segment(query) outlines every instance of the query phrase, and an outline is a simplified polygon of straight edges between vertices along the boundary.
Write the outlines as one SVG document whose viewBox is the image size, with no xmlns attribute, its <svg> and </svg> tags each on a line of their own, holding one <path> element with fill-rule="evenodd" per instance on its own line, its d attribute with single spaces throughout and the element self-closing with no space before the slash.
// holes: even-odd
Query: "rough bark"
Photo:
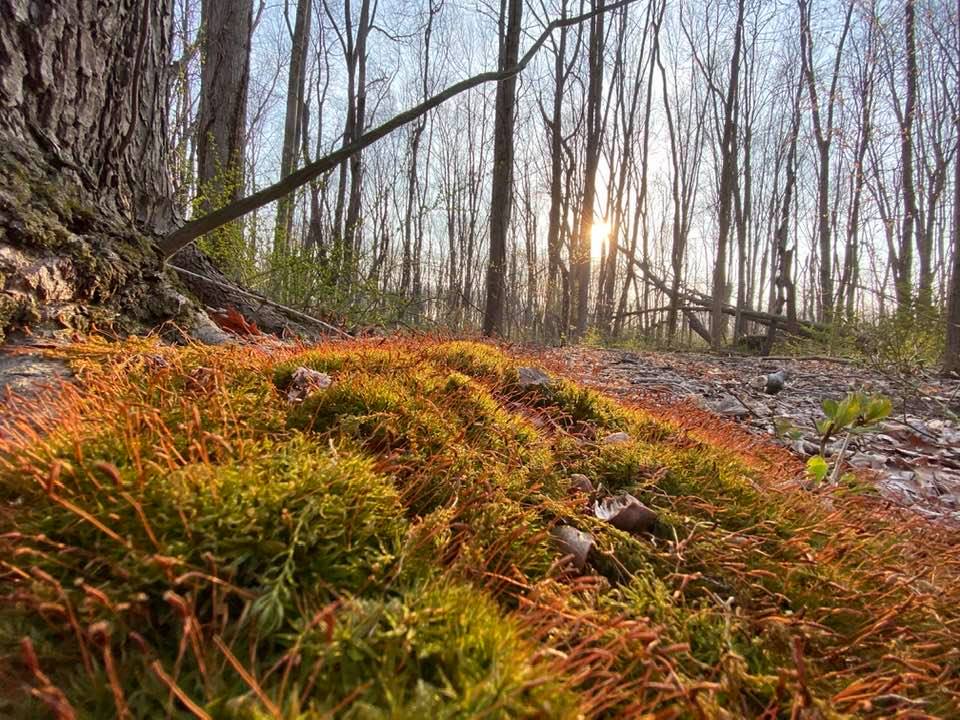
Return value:
<svg viewBox="0 0 960 720">
<path fill-rule="evenodd" d="M 502 335 L 504 330 L 504 316 L 507 233 L 510 223 L 512 200 L 514 149 L 514 129 L 517 75 L 512 75 L 498 83 L 495 102 L 494 166 L 492 176 L 489 260 L 487 270 L 486 295 L 483 329 L 485 335 Z M 523 4 L 522 0 L 504 0 L 501 9 L 501 38 L 498 64 L 501 71 L 514 66 L 518 63 Z"/>
<path fill-rule="evenodd" d="M 174 196 L 166 164 L 166 99 L 168 86 L 170 9 L 168 1 L 130 3 L 114 0 L 97 4 L 82 0 L 29 4 L 4 0 L 0 2 L 0 314 L 0 334 L 26 327 L 36 334 L 68 329 L 140 332 L 172 319 L 188 329 L 211 324 L 171 271 L 164 267 L 157 240 L 176 225 Z M 206 301 L 224 308 L 230 297 L 220 291 Z M 254 307 L 251 320 L 268 325 Z"/>
<path fill-rule="evenodd" d="M 0 2 L 0 255 L 0 333 L 17 326 L 87 328 L 93 323 L 131 329 L 174 315 L 189 301 L 170 286 L 148 235 L 170 229 L 175 219 L 172 187 L 165 166 L 167 31 L 170 25 L 168 2 L 94 4 L 78 0 L 49 3 L 4 2 Z"/>
<path fill-rule="evenodd" d="M 43 158 L 85 190 L 96 193 L 99 204 L 147 229 L 167 229 L 174 219 L 171 189 L 165 161 L 166 110 L 165 105 L 168 52 L 169 2 L 95 4 L 82 0 L 66 0 L 54 3 L 31 3 L 3 0 L 0 11 L 0 131 L 31 154 Z"/>
</svg>

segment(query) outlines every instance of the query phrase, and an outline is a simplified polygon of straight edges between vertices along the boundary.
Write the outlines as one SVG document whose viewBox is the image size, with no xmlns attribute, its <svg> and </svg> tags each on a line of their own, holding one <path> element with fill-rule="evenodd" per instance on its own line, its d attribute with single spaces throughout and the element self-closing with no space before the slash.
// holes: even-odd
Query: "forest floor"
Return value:
<svg viewBox="0 0 960 720">
<path fill-rule="evenodd" d="M 815 422 L 824 416 L 821 405 L 823 398 L 839 400 L 854 390 L 882 394 L 893 400 L 894 412 L 874 431 L 854 436 L 845 455 L 844 468 L 853 471 L 883 498 L 934 521 L 960 523 L 960 381 L 920 372 L 908 376 L 886 373 L 841 359 L 813 357 L 803 358 L 785 357 L 775 358 L 676 352 L 636 352 L 578 347 L 547 350 L 545 356 L 553 367 L 600 391 L 653 408 L 695 406 L 710 412 L 755 434 L 788 448 L 804 459 L 820 452 L 820 438 Z M 774 396 L 764 393 L 764 377 L 783 368 L 791 374 L 783 390 Z M 842 437 L 825 444 L 826 458 L 835 458 L 842 446 Z"/>
<path fill-rule="evenodd" d="M 836 363 L 798 368 L 791 387 L 772 400 L 745 390 L 762 361 L 572 349 L 529 352 L 484 343 L 394 338 L 299 346 L 257 338 L 237 345 L 172 347 L 149 337 L 115 343 L 93 340 L 40 349 L 50 367 L 8 357 L 8 374 L 25 382 L 33 397 L 9 400 L 0 437 L 0 716 L 16 718 L 157 717 L 234 720 L 411 717 L 838 718 L 952 718 L 960 715 L 960 530 L 906 510 L 863 485 L 807 490 L 803 459 L 752 422 L 721 418 L 703 405 L 732 411 L 729 394 L 759 423 L 763 407 L 787 414 L 817 403 L 825 387 L 842 394 L 857 374 L 827 386 L 822 378 Z M 932 431 L 941 427 L 927 406 L 906 417 Z M 71 381 L 41 388 L 35 377 L 67 369 Z M 928 394 L 952 403 L 947 385 Z"/>
</svg>

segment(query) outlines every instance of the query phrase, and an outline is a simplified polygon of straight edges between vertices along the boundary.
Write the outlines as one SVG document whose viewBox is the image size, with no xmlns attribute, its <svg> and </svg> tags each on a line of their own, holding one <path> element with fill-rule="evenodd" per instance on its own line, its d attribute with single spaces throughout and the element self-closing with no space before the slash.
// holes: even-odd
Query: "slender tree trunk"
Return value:
<svg viewBox="0 0 960 720">
<path fill-rule="evenodd" d="M 413 250 L 414 210 L 420 211 L 419 176 L 418 163 L 421 139 L 426 125 L 426 117 L 417 120 L 411 129 L 407 181 L 407 194 L 404 221 L 403 250 L 400 291 L 405 298 L 409 293 L 414 273 L 412 265 L 414 255 Z M 421 77 L 421 100 L 429 99 L 429 77 L 431 54 L 431 40 L 434 19 L 440 8 L 431 0 L 429 6 L 428 17 L 424 35 L 423 69 Z"/>
<path fill-rule="evenodd" d="M 944 368 L 946 372 L 960 373 L 960 142 L 958 142 L 958 150 L 955 154 L 954 165 L 954 187 L 952 229 L 953 248 L 952 253 L 952 267 L 947 304 L 947 320 Z M 960 112 L 954 122 L 956 129 L 960 133 Z M 957 90 L 960 94 L 960 75 L 958 75 Z"/>
<path fill-rule="evenodd" d="M 801 74 L 794 98 L 790 127 L 789 146 L 785 166 L 786 178 L 775 239 L 777 262 L 777 274 L 775 280 L 777 291 L 777 300 L 773 315 L 779 315 L 786 306 L 787 331 L 794 334 L 798 331 L 795 282 L 793 278 L 794 250 L 789 247 L 790 225 L 790 216 L 796 184 L 797 149 L 800 124 L 800 103 L 804 80 Z M 776 328 L 772 323 L 769 328 L 765 350 L 768 355 L 775 339 Z"/>
<path fill-rule="evenodd" d="M 206 213 L 239 199 L 244 192 L 244 170 L 247 92 L 249 79 L 250 47 L 253 17 L 253 1 L 225 3 L 214 0 L 204 0 L 202 4 L 201 27 L 203 51 L 197 141 L 198 182 L 200 199 L 199 210 Z M 242 222 L 236 221 L 212 234 L 207 240 L 207 246 L 215 260 L 228 271 L 239 271 L 245 247 Z"/>
<path fill-rule="evenodd" d="M 355 152 L 350 159 L 350 189 L 343 231 L 343 248 L 344 256 L 341 277 L 341 281 L 345 286 L 349 285 L 355 275 L 355 268 L 361 216 L 363 167 L 362 152 Z M 372 23 L 370 0 L 362 0 L 359 19 L 356 34 L 354 64 L 356 76 L 352 101 L 354 103 L 353 120 L 349 142 L 356 142 L 364 132 L 366 120 L 366 96 L 367 40 Z"/>
<path fill-rule="evenodd" d="M 563 137 L 562 118 L 563 101 L 566 80 L 570 71 L 566 64 L 567 30 L 563 29 L 560 33 L 554 57 L 554 79 L 551 117 L 547 118 L 546 111 L 540 110 L 549 133 L 550 151 L 550 204 L 548 216 L 547 249 L 548 253 L 547 284 L 544 318 L 545 333 L 550 340 L 558 339 L 561 331 L 560 312 L 560 285 L 559 281 L 561 242 L 561 214 L 563 185 L 562 148 Z M 565 1 L 561 5 L 561 18 L 566 16 L 567 5 Z"/>
<path fill-rule="evenodd" d="M 916 109 L 917 83 L 917 67 L 915 25 L 915 0 L 904 0 L 904 38 L 906 53 L 906 92 L 905 107 L 900 129 L 901 149 L 902 192 L 903 196 L 904 210 L 901 226 L 896 285 L 898 308 L 902 311 L 909 310 L 913 305 L 912 279 L 914 232 L 917 213 L 916 194 L 914 184 L 913 134 Z"/>
<path fill-rule="evenodd" d="M 502 335 L 504 331 L 504 314 L 507 235 L 510 223 L 514 168 L 514 128 L 517 79 L 515 75 L 498 82 L 495 103 L 494 165 L 491 180 L 490 242 L 486 284 L 486 301 L 484 314 L 483 331 L 485 335 Z M 518 59 L 522 19 L 523 0 L 502 0 L 500 22 L 500 45 L 498 67 L 503 70 L 517 64 Z"/>
<path fill-rule="evenodd" d="M 601 105 L 603 85 L 604 13 L 598 13 L 591 20 L 589 47 L 589 83 L 587 99 L 587 131 L 584 165 L 584 180 L 579 229 L 576 240 L 575 251 L 571 264 L 576 290 L 576 323 L 575 334 L 577 338 L 582 338 L 586 331 L 589 315 L 589 300 L 591 261 L 591 239 L 596 191 L 596 176 L 599 160 L 602 125 Z M 593 0 L 592 7 L 602 6 L 604 0 Z"/>
<path fill-rule="evenodd" d="M 952 234 L 953 247 L 952 252 L 952 268 L 947 303 L 947 320 L 944 368 L 946 372 L 960 373 L 960 101 L 955 100 L 953 124 L 957 143 L 954 155 Z M 956 94 L 955 98 L 960 98 L 960 62 L 955 67 L 956 73 L 955 84 Z M 960 23 L 954 27 L 956 43 L 955 48 L 960 48 Z M 956 2 L 957 17 L 960 17 L 960 0 Z"/>
<path fill-rule="evenodd" d="M 722 344 L 726 321 L 723 312 L 727 291 L 727 255 L 731 224 L 732 209 L 736 178 L 736 106 L 739 83 L 740 61 L 743 46 L 744 0 L 739 0 L 733 51 L 731 59 L 728 85 L 724 102 L 724 118 L 721 142 L 721 164 L 719 190 L 719 206 L 717 256 L 714 265 L 710 331 L 713 348 L 718 349 Z"/>
<path fill-rule="evenodd" d="M 295 24 L 293 31 L 290 67 L 288 77 L 283 143 L 280 174 L 281 178 L 287 178 L 297 167 L 297 159 L 301 146 L 300 134 L 302 127 L 302 117 L 306 70 L 306 63 L 309 44 L 311 17 L 311 0 L 298 0 Z M 274 238 L 274 258 L 280 261 L 290 253 L 293 215 L 293 194 L 287 194 L 277 202 L 277 217 Z"/>
</svg>

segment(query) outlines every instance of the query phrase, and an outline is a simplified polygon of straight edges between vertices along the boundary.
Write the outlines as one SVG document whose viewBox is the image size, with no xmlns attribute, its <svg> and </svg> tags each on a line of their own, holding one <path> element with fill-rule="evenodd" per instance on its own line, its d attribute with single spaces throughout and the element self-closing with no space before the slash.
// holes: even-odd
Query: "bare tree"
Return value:
<svg viewBox="0 0 960 720">
<path fill-rule="evenodd" d="M 281 177 L 286 177 L 296 169 L 298 157 L 302 149 L 301 136 L 303 124 L 304 94 L 311 22 L 312 6 L 311 0 L 298 0 L 294 28 L 289 29 L 292 42 L 290 66 L 288 76 L 283 143 L 280 172 Z M 290 251 L 293 215 L 292 198 L 288 195 L 281 198 L 277 206 L 277 215 L 274 239 L 274 259 L 281 262 Z"/>
<path fill-rule="evenodd" d="M 589 301 L 591 258 L 591 236 L 594 220 L 594 208 L 596 192 L 596 176 L 600 153 L 600 145 L 603 131 L 601 109 L 603 82 L 604 50 L 604 13 L 598 12 L 590 20 L 588 60 L 589 64 L 589 80 L 586 104 L 586 143 L 584 161 L 584 180 L 580 211 L 579 228 L 571 261 L 571 269 L 575 286 L 576 316 L 575 335 L 580 338 L 585 334 L 589 317 Z M 595 11 L 603 7 L 603 1 L 592 0 L 591 6 Z"/>
<path fill-rule="evenodd" d="M 830 177 L 831 147 L 834 131 L 835 110 L 844 48 L 851 24 L 855 0 L 850 0 L 847 4 L 843 24 L 835 50 L 831 76 L 825 104 L 821 102 L 815 74 L 814 45 L 811 27 L 812 0 L 798 0 L 800 15 L 801 66 L 807 86 L 812 121 L 818 153 L 817 180 L 817 206 L 819 253 L 819 278 L 821 318 L 828 322 L 832 319 L 834 298 L 832 263 L 834 250 L 831 232 L 830 193 Z"/>
<path fill-rule="evenodd" d="M 486 292 L 483 332 L 487 335 L 502 335 L 504 330 L 506 254 L 507 234 L 511 218 L 514 168 L 514 127 L 516 99 L 516 76 L 512 75 L 498 83 L 496 92 L 493 169 L 491 180 L 491 202 L 489 256 L 487 271 Z M 500 22 L 500 42 L 498 66 L 502 71 L 518 63 L 523 4 L 522 0 L 501 0 Z"/>
<path fill-rule="evenodd" d="M 954 23 L 955 38 L 958 55 L 953 58 L 953 65 L 955 88 L 952 110 L 956 146 L 954 156 L 952 234 L 952 267 L 948 294 L 946 320 L 946 336 L 944 366 L 946 372 L 960 373 L 960 23 Z M 957 14 L 953 17 L 960 20 L 960 0 L 957 1 L 956 6 Z"/>
</svg>

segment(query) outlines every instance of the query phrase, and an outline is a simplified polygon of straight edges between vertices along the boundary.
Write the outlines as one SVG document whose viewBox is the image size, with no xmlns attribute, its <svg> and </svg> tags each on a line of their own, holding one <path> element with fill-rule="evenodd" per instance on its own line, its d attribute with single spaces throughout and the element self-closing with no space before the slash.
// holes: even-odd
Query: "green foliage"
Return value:
<svg viewBox="0 0 960 720">
<path fill-rule="evenodd" d="M 942 361 L 945 338 L 944 330 L 945 322 L 941 311 L 930 308 L 914 308 L 908 311 L 902 311 L 883 318 L 872 325 L 861 326 L 857 331 L 857 343 L 867 363 L 881 371 L 909 377 L 925 369 L 937 366 Z"/>
<path fill-rule="evenodd" d="M 226 274 L 236 278 L 246 278 L 254 272 L 255 266 L 254 250 L 245 235 L 244 222 L 234 221 L 203 236 L 197 241 L 198 247 L 213 259 L 218 268 Z M 198 188 L 197 195 L 192 202 L 194 216 L 198 217 L 226 206 L 242 193 L 244 180 L 242 164 L 234 167 L 219 167 L 215 177 Z M 208 142 L 213 143 L 212 137 Z"/>
<path fill-rule="evenodd" d="M 842 400 L 824 399 L 822 405 L 824 417 L 815 423 L 824 443 L 834 436 L 842 432 L 858 433 L 867 432 L 875 425 L 890 415 L 893 409 L 891 400 L 881 395 L 872 396 L 861 392 L 853 392 Z"/>
<path fill-rule="evenodd" d="M 827 477 L 830 471 L 830 466 L 826 459 L 821 455 L 815 455 L 808 459 L 806 466 L 806 470 L 809 476 L 817 483 L 823 482 Z"/>
<path fill-rule="evenodd" d="M 829 473 L 829 464 L 823 456 L 825 448 L 830 439 L 842 433 L 847 433 L 839 455 L 834 462 L 834 481 L 843 462 L 847 446 L 852 435 L 869 432 L 880 422 L 889 416 L 893 408 L 891 400 L 883 395 L 871 395 L 861 392 L 853 392 L 840 401 L 827 398 L 822 401 L 824 417 L 816 421 L 816 427 L 821 436 L 820 454 L 810 459 L 807 464 L 807 471 L 811 478 L 818 482 L 824 481 Z"/>
</svg>

